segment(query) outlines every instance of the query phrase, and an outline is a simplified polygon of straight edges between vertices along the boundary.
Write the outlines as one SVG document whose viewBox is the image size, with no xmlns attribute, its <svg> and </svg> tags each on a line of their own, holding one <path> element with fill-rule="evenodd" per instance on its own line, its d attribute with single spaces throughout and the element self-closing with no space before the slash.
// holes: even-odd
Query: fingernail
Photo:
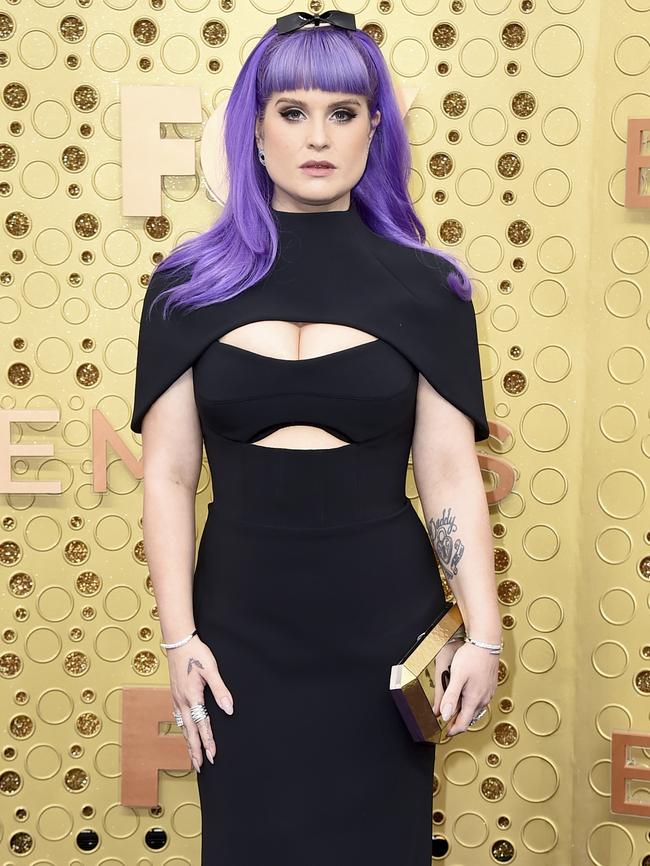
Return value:
<svg viewBox="0 0 650 866">
<path fill-rule="evenodd" d="M 194 758 L 192 758 L 192 762 L 197 772 L 200 773 L 200 767 L 198 764 L 197 760 Z"/>
<path fill-rule="evenodd" d="M 442 709 L 442 717 L 445 721 L 449 719 L 451 715 L 452 711 L 452 708 L 450 704 L 445 704 Z"/>
<path fill-rule="evenodd" d="M 219 705 L 229 714 L 233 714 L 233 706 L 232 702 L 229 697 L 224 697 Z"/>
<path fill-rule="evenodd" d="M 212 755 L 210 751 L 208 751 L 210 750 L 206 751 L 206 756 L 207 754 L 208 760 L 212 763 L 210 764 L 214 764 L 214 760 Z"/>
</svg>

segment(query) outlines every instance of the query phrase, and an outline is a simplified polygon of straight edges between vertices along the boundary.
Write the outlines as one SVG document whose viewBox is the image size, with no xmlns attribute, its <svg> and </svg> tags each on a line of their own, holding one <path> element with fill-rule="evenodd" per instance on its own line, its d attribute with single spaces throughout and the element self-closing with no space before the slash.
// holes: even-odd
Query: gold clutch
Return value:
<svg viewBox="0 0 650 866">
<path fill-rule="evenodd" d="M 444 692 L 449 684 L 451 662 L 456 651 L 462 645 L 466 632 L 457 602 L 448 603 L 430 627 L 420 635 L 398 663 L 392 666 L 390 678 L 390 691 L 412 737 L 417 742 L 435 744 L 443 741 L 446 730 L 458 715 L 459 710 L 446 721 L 439 715 L 434 714 L 433 709 L 436 689 Z"/>
</svg>

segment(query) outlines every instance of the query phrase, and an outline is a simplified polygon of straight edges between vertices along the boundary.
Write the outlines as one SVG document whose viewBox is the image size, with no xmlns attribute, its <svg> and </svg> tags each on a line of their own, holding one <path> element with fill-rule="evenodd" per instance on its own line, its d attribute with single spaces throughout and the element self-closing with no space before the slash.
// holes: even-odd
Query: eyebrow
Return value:
<svg viewBox="0 0 650 866">
<path fill-rule="evenodd" d="M 291 99 L 286 97 L 282 97 L 277 100 L 275 104 L 278 105 L 285 102 L 305 108 L 307 107 L 307 103 L 298 99 Z M 351 104 L 360 106 L 361 104 L 358 99 L 351 98 L 349 99 L 344 99 L 331 103 L 328 107 L 330 108 L 341 105 L 349 105 Z"/>
</svg>

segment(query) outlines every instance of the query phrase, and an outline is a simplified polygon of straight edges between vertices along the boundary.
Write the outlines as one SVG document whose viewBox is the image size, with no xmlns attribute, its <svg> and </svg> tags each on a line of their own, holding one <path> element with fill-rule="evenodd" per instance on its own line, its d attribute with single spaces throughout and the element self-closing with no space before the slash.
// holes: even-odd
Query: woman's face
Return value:
<svg viewBox="0 0 650 866">
<path fill-rule="evenodd" d="M 266 169 L 274 185 L 272 207 L 284 211 L 344 210 L 349 207 L 351 189 L 358 183 L 365 169 L 371 140 L 380 118 L 380 110 L 370 119 L 367 100 L 360 95 L 303 89 L 294 91 L 274 92 L 269 99 L 264 116 L 256 125 L 256 145 L 264 151 Z M 329 162 L 334 168 L 310 172 L 302 167 L 306 162 Z"/>
</svg>

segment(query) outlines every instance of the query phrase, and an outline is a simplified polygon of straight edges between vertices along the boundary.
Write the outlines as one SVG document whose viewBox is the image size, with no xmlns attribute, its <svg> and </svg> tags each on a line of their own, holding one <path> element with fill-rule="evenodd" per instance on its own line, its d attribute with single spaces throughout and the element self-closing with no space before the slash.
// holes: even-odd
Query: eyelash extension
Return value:
<svg viewBox="0 0 650 866">
<path fill-rule="evenodd" d="M 348 115 L 348 119 L 345 121 L 337 121 L 340 122 L 347 122 L 357 116 L 357 113 L 346 109 L 339 109 L 334 113 L 337 114 L 343 112 Z M 293 108 L 280 112 L 281 116 L 288 120 L 291 122 L 296 122 L 298 121 L 289 118 L 288 115 L 292 113 L 301 110 L 296 108 Z"/>
</svg>

